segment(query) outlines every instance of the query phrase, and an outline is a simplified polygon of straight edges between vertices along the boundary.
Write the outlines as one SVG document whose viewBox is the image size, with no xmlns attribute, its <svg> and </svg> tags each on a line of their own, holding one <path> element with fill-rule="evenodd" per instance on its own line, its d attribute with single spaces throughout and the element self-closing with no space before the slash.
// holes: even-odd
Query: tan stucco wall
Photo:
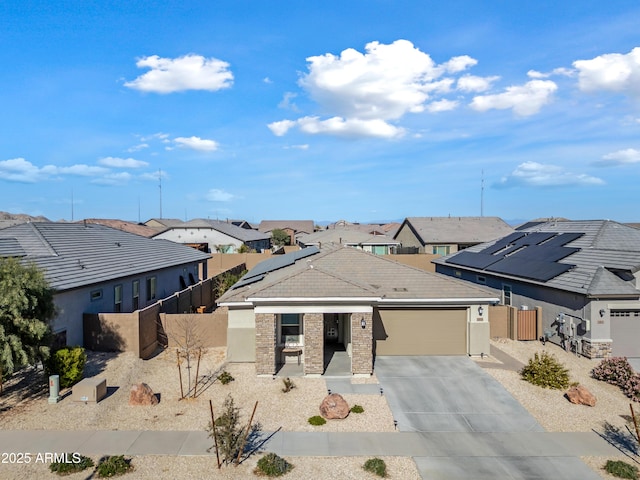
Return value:
<svg viewBox="0 0 640 480">
<path fill-rule="evenodd" d="M 160 314 L 160 318 L 165 332 L 168 338 L 168 348 L 174 348 L 185 343 L 184 339 L 187 331 L 190 331 L 195 337 L 196 344 L 203 347 L 223 347 L 227 345 L 227 312 L 226 307 L 221 307 L 212 313 L 198 314 Z"/>
<path fill-rule="evenodd" d="M 393 261 L 431 272 L 435 272 L 435 265 L 431 261 L 436 258 L 440 258 L 440 255 L 428 254 L 400 254 L 398 255 L 384 255 L 384 257 Z"/>
<path fill-rule="evenodd" d="M 256 331 L 254 309 L 234 309 L 228 311 L 227 338 L 227 360 L 235 362 L 256 362 Z"/>
<path fill-rule="evenodd" d="M 207 261 L 208 275 L 211 277 L 244 263 L 247 270 L 250 270 L 262 261 L 271 257 L 270 251 L 265 253 L 245 253 L 223 254 L 218 253 L 212 254 L 210 259 Z"/>
</svg>

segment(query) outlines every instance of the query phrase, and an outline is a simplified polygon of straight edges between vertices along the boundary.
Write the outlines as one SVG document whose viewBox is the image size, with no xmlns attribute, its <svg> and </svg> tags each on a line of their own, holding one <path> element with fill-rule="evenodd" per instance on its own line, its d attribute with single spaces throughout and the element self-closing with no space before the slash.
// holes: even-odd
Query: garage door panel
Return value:
<svg viewBox="0 0 640 480">
<path fill-rule="evenodd" d="M 463 355 L 467 353 L 467 316 L 466 309 L 444 309 L 440 310 L 379 310 L 380 317 L 378 322 L 374 322 L 374 337 L 376 341 L 376 355 Z"/>
<path fill-rule="evenodd" d="M 625 311 L 623 310 L 611 310 L 611 338 L 613 339 L 612 350 L 612 356 L 640 357 L 640 343 L 637 338 L 640 338 L 640 311 L 634 310 Z"/>
</svg>

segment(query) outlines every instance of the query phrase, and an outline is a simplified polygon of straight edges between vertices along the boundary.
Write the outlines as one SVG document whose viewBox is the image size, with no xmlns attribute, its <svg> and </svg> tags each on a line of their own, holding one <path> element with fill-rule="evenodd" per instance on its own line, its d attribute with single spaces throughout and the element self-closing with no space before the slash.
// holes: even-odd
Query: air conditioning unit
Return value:
<svg viewBox="0 0 640 480">
<path fill-rule="evenodd" d="M 529 310 L 529 307 L 527 305 L 523 305 L 519 308 L 522 310 Z"/>
</svg>

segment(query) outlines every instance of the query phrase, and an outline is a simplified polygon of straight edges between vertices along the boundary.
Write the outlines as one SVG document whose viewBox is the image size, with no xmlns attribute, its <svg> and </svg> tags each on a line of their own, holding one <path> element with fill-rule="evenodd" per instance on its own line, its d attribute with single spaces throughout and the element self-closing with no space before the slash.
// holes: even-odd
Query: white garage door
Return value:
<svg viewBox="0 0 640 480">
<path fill-rule="evenodd" d="M 611 322 L 612 354 L 614 356 L 640 357 L 640 310 L 612 310 L 610 311 Z"/>
<path fill-rule="evenodd" d="M 467 351 L 467 309 L 425 309 L 421 310 L 403 309 L 395 310 L 379 310 L 379 319 L 374 320 L 374 339 L 376 343 L 376 355 L 465 355 Z"/>
</svg>

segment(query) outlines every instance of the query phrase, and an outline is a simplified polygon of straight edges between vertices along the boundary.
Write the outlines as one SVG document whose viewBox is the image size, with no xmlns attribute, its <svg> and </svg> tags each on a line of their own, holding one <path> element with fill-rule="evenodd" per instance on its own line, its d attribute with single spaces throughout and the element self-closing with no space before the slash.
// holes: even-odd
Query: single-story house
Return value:
<svg viewBox="0 0 640 480">
<path fill-rule="evenodd" d="M 243 245 L 259 253 L 270 249 L 271 244 L 269 235 L 252 229 L 243 228 L 223 221 L 206 219 L 196 219 L 171 226 L 153 236 L 153 238 L 164 239 L 200 248 L 203 252 L 216 253 L 236 253 Z"/>
<path fill-rule="evenodd" d="M 555 220 L 517 231 L 494 241 L 477 245 L 460 252 L 434 260 L 437 272 L 490 288 L 500 297 L 502 303 L 524 309 L 541 307 L 543 331 L 537 334 L 592 358 L 615 356 L 640 357 L 640 230 L 610 220 L 580 221 L 559 221 Z"/>
<path fill-rule="evenodd" d="M 228 308 L 227 354 L 230 361 L 255 362 L 258 375 L 273 375 L 280 365 L 290 358 L 286 353 L 292 350 L 299 352 L 305 375 L 322 375 L 325 369 L 325 350 L 339 346 L 347 352 L 351 361 L 351 372 L 355 375 L 371 375 L 376 355 L 478 355 L 489 352 L 488 306 L 500 300 L 492 292 L 484 288 L 411 267 L 350 247 L 311 247 L 274 257 L 257 265 L 219 299 L 218 304 Z"/>
<path fill-rule="evenodd" d="M 258 230 L 263 233 L 271 235 L 272 231 L 277 229 L 285 231 L 290 236 L 290 245 L 296 245 L 297 237 L 303 234 L 309 234 L 315 232 L 315 223 L 311 220 L 264 220 L 259 223 Z"/>
<path fill-rule="evenodd" d="M 33 263 L 42 269 L 51 287 L 55 289 L 54 299 L 58 315 L 52 322 L 52 329 L 61 345 L 83 345 L 83 313 L 125 313 L 141 309 L 198 282 L 201 263 L 206 278 L 206 263 L 209 255 L 188 247 L 164 240 L 155 240 L 97 224 L 40 222 L 22 224 L 0 230 L 0 255 Z"/>
<path fill-rule="evenodd" d="M 497 217 L 407 217 L 396 232 L 394 239 L 400 241 L 403 248 L 416 248 L 418 253 L 425 253 L 443 255 L 447 255 L 480 243 L 491 241 L 512 233 L 514 229 L 501 219 Z"/>
<path fill-rule="evenodd" d="M 390 254 L 392 249 L 401 243 L 386 235 L 382 234 L 373 235 L 364 231 L 340 228 L 319 231 L 311 234 L 306 234 L 298 236 L 298 245 L 301 247 L 329 245 L 329 244 L 354 247 L 372 253 L 379 255 L 385 255 Z"/>
</svg>

